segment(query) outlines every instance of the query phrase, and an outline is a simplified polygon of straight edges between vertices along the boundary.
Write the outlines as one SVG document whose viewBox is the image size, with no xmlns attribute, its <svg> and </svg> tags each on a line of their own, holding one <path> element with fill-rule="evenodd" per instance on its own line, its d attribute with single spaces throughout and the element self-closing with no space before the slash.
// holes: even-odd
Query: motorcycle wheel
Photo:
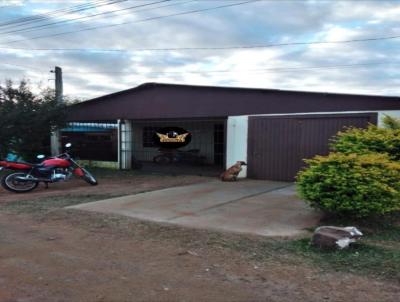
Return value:
<svg viewBox="0 0 400 302">
<path fill-rule="evenodd" d="M 94 176 L 88 171 L 87 170 L 82 168 L 82 169 L 84 173 L 84 175 L 82 177 L 85 181 L 91 185 L 96 186 L 94 185 L 98 185 L 98 182 Z"/>
<path fill-rule="evenodd" d="M 155 163 L 163 165 L 170 164 L 172 161 L 173 160 L 169 157 L 163 155 L 159 155 L 155 157 L 154 156 L 153 160 Z"/>
<path fill-rule="evenodd" d="M 38 186 L 38 182 L 30 181 L 19 181 L 15 178 L 18 177 L 24 177 L 28 174 L 20 172 L 16 172 L 4 176 L 1 180 L 1 184 L 3 188 L 9 191 L 16 193 L 25 193 L 29 192 L 33 190 Z"/>
</svg>

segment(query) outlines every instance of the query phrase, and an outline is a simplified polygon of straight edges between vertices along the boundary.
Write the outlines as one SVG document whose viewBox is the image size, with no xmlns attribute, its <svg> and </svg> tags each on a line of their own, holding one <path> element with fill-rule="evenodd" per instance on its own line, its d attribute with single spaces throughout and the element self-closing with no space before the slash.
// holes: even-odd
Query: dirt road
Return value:
<svg viewBox="0 0 400 302">
<path fill-rule="evenodd" d="M 85 198 L 89 196 L 116 196 L 170 186 L 208 180 L 200 177 L 179 178 L 156 176 L 137 176 L 133 178 L 101 180 L 102 186 L 91 187 L 79 182 L 56 185 L 49 190 L 42 189 L 30 195 L 15 195 L 0 190 L 0 205 L 16 205 L 13 211 L 0 206 L 0 302 L 72 302 L 173 301 L 354 301 L 398 301 L 400 286 L 396 281 L 381 280 L 340 272 L 322 271 L 291 258 L 283 261 L 276 261 L 274 257 L 269 260 L 259 261 L 231 247 L 239 243 L 241 237 L 225 234 L 216 235 L 211 232 L 141 222 L 129 218 L 44 207 L 33 208 L 36 203 L 50 197 L 64 195 Z M 33 200 L 28 212 L 17 207 L 26 199 Z M 266 247 L 262 252 L 280 254 Z M 255 255 L 261 251 L 254 250 Z"/>
<path fill-rule="evenodd" d="M 0 214 L 0 302 L 23 301 L 53 302 L 62 301 L 256 301 L 397 301 L 400 287 L 397 285 L 346 274 L 323 273 L 306 267 L 271 262 L 262 264 L 247 259 L 240 254 L 228 249 L 207 248 L 207 243 L 193 248 L 178 240 L 165 240 L 158 238 L 147 238 L 106 228 L 94 228 L 89 224 L 77 224 L 67 219 L 55 219 L 40 221 L 25 215 Z"/>
</svg>

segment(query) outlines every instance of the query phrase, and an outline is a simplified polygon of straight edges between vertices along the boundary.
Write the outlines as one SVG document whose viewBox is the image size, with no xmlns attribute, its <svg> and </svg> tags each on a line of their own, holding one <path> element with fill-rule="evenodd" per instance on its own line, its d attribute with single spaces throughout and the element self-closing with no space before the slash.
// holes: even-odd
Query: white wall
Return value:
<svg viewBox="0 0 400 302">
<path fill-rule="evenodd" d="M 226 159 L 226 164 L 227 168 L 231 166 L 236 163 L 236 161 L 247 161 L 247 151 L 248 129 L 248 116 L 232 116 L 228 117 L 227 126 L 227 136 Z M 243 169 L 239 175 L 239 177 L 247 177 L 247 167 L 243 165 Z"/>
<path fill-rule="evenodd" d="M 131 169 L 132 167 L 132 125 L 131 121 L 127 120 L 122 120 L 124 121 L 119 121 L 121 129 L 119 137 L 120 141 L 119 148 L 120 155 L 119 153 L 119 165 L 121 169 Z"/>
</svg>

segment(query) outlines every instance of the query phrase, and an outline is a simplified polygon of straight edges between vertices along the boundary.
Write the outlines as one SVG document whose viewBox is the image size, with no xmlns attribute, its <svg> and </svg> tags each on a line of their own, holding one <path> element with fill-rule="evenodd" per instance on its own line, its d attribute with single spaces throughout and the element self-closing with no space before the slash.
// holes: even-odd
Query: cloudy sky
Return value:
<svg viewBox="0 0 400 302">
<path fill-rule="evenodd" d="M 196 0 L 92 0 L 88 1 L 24 0 L 0 0 L 0 82 L 9 79 L 17 81 L 23 78 L 28 79 L 34 87 L 54 86 L 54 75 L 49 72 L 56 65 L 62 67 L 64 78 L 64 93 L 72 97 L 86 99 L 130 88 L 145 82 L 157 82 L 317 91 L 391 95 L 400 95 L 400 1 L 324 0 Z"/>
</svg>

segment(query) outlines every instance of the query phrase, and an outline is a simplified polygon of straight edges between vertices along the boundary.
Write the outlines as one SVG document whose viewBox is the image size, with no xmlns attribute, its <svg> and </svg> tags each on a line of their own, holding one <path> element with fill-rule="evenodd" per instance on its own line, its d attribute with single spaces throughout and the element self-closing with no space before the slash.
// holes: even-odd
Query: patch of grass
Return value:
<svg viewBox="0 0 400 302">
<path fill-rule="evenodd" d="M 278 249 L 283 253 L 288 253 L 299 256 L 306 262 L 310 264 L 326 270 L 348 272 L 363 275 L 372 275 L 378 277 L 400 280 L 400 213 L 395 213 L 389 216 L 364 219 L 354 219 L 339 217 L 325 217 L 320 223 L 320 225 L 351 226 L 355 226 L 363 232 L 364 236 L 358 243 L 352 245 L 350 248 L 341 250 L 322 250 L 310 245 L 310 238 L 283 242 L 278 243 Z M 308 231 L 313 231 L 313 228 Z"/>
<path fill-rule="evenodd" d="M 215 236 L 211 241 L 211 245 L 214 245 L 235 250 L 246 254 L 257 261 L 264 262 L 272 260 L 296 266 L 304 264 L 319 268 L 324 271 L 345 272 L 360 275 L 367 275 L 379 278 L 400 280 L 400 246 L 396 247 L 390 247 L 367 240 L 356 243 L 347 249 L 339 250 L 322 250 L 311 245 L 310 238 L 305 238 L 293 240 L 283 239 L 270 239 L 258 238 L 258 240 L 245 238 L 234 240 L 226 239 Z"/>
<path fill-rule="evenodd" d="M 289 252 L 302 257 L 304 261 L 316 266 L 325 270 L 348 272 L 362 275 L 366 274 L 384 278 L 400 280 L 400 250 L 396 249 L 388 249 L 384 247 L 361 242 L 353 245 L 352 248 L 340 250 L 322 250 L 310 245 L 310 239 L 302 239 L 300 240 L 290 241 L 279 244 L 283 252 Z"/>
<path fill-rule="evenodd" d="M 389 241 L 400 242 L 400 226 L 394 225 L 391 226 L 379 229 L 379 231 L 377 232 L 369 232 L 371 231 L 366 232 L 366 233 L 368 240 L 377 241 Z"/>
</svg>

